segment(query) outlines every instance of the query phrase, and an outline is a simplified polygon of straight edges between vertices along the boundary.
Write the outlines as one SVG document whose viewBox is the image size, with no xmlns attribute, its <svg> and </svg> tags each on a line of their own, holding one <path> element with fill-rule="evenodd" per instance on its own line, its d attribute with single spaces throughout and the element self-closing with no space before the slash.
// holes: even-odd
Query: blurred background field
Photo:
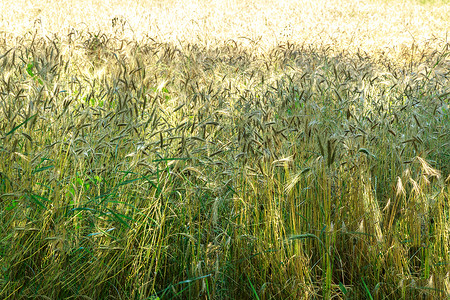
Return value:
<svg viewBox="0 0 450 300">
<path fill-rule="evenodd" d="M 54 1 L 20 1 L 4 0 L 0 5 L 0 10 L 4 12 L 0 18 L 0 31 L 19 36 L 33 28 L 45 36 L 52 33 L 67 34 L 73 29 L 89 32 L 101 32 L 109 35 L 119 33 L 130 39 L 139 40 L 146 36 L 173 43 L 187 41 L 191 43 L 210 43 L 215 40 L 242 39 L 250 39 L 262 46 L 272 47 L 287 40 L 318 45 L 331 45 L 335 48 L 348 50 L 359 48 L 368 51 L 386 51 L 386 48 L 399 51 L 414 44 L 421 45 L 428 44 L 434 46 L 447 42 L 450 14 L 449 1 L 417 1 L 413 0 L 373 1 L 358 1 L 354 0 L 342 1 L 238 1 L 234 0 L 222 1 L 84 1 L 59 1 L 56 7 Z"/>
<path fill-rule="evenodd" d="M 0 299 L 281 299 L 444 299 L 450 296 L 450 81 L 449 29 L 450 4 L 446 1 L 188 1 L 4 1 L 0 2 L 0 238 Z"/>
</svg>

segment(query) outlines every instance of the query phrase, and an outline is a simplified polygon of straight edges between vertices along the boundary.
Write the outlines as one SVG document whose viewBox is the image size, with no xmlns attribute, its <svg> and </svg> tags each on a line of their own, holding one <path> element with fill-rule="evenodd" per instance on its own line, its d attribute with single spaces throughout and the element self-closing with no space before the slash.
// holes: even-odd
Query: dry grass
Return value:
<svg viewBox="0 0 450 300">
<path fill-rule="evenodd" d="M 2 299 L 40 298 L 47 299 L 224 299 L 409 298 L 440 299 L 450 296 L 449 208 L 450 186 L 450 69 L 448 31 L 449 5 L 442 2 L 399 1 L 360 3 L 356 1 L 255 3 L 243 1 L 179 3 L 175 2 L 97 2 L 93 7 L 81 2 L 53 2 L 1 1 L 0 10 L 16 15 L 16 21 L 0 16 L 0 228 L 0 294 Z"/>
</svg>

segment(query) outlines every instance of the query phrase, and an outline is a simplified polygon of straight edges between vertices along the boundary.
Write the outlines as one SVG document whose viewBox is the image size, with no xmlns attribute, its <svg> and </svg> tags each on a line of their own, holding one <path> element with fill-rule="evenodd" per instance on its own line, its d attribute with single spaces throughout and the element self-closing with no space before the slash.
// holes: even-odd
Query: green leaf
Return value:
<svg viewBox="0 0 450 300">
<path fill-rule="evenodd" d="M 48 166 L 42 167 L 36 169 L 31 172 L 31 174 L 39 173 L 40 172 L 50 169 L 54 168 L 54 166 L 52 165 Z"/>
<path fill-rule="evenodd" d="M 318 240 L 321 245 L 325 248 L 325 246 L 319 237 L 313 234 L 307 233 L 304 234 L 294 235 L 288 238 L 288 241 L 297 240 L 305 239 L 310 238 L 314 238 Z"/>
<path fill-rule="evenodd" d="M 248 276 L 247 274 L 247 276 L 248 280 L 252 290 L 255 297 L 255 299 L 259 300 L 260 299 L 250 279 Z"/>
<path fill-rule="evenodd" d="M 45 198 L 38 195 L 32 194 L 30 196 L 29 194 L 29 199 L 31 200 L 39 206 L 45 209 L 47 209 L 47 207 L 40 201 L 38 200 L 42 200 L 49 201 L 49 200 Z"/>
<path fill-rule="evenodd" d="M 361 278 L 364 288 L 367 293 L 368 297 L 368 299 L 373 300 L 373 298 L 363 278 Z"/>
<path fill-rule="evenodd" d="M 134 220 L 131 218 L 119 213 L 117 213 L 108 208 L 107 209 L 114 217 L 117 221 L 125 226 L 125 227 L 130 228 L 130 226 L 124 219 Z"/>
<path fill-rule="evenodd" d="M 375 158 L 376 159 L 377 157 L 373 154 L 369 152 L 366 148 L 361 148 L 357 151 L 360 152 L 361 152 L 367 155 L 367 156 L 371 156 Z"/>
<path fill-rule="evenodd" d="M 8 206 L 6 208 L 7 211 L 14 209 L 17 205 L 18 201 L 16 200 L 12 200 L 11 204 Z"/>
<path fill-rule="evenodd" d="M 121 186 L 126 185 L 139 180 L 144 179 L 141 177 L 133 179 L 123 181 L 118 184 L 118 186 Z"/>
<path fill-rule="evenodd" d="M 25 121 L 20 124 L 16 126 L 11 130 L 7 133 L 6 133 L 5 137 L 13 133 L 22 126 L 28 122 L 33 118 L 36 117 L 37 114 L 35 114 L 33 115 L 25 120 Z"/>
<path fill-rule="evenodd" d="M 339 283 L 339 287 L 342 292 L 344 295 L 345 297 L 348 293 L 348 291 L 345 287 L 340 281 Z"/>
<path fill-rule="evenodd" d="M 74 208 L 70 210 L 71 212 L 74 211 L 91 211 L 97 213 L 98 211 L 94 209 L 86 207 L 78 207 Z"/>
<path fill-rule="evenodd" d="M 188 160 L 191 158 L 163 158 L 161 159 L 156 159 L 151 161 L 154 162 L 158 162 L 169 161 L 184 160 Z"/>
<path fill-rule="evenodd" d="M 35 75 L 32 70 L 34 66 L 35 65 L 31 62 L 27 64 L 27 66 L 26 70 L 28 74 L 32 77 L 36 76 Z"/>
</svg>

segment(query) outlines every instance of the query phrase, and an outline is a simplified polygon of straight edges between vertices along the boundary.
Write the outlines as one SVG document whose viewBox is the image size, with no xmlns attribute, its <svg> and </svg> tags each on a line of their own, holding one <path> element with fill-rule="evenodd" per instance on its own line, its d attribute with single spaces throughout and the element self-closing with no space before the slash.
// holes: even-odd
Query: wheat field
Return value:
<svg viewBox="0 0 450 300">
<path fill-rule="evenodd" d="M 442 299 L 450 297 L 450 180 L 450 5 L 448 1 L 391 0 L 273 1 L 262 0 L 194 1 L 157 0 L 51 1 L 2 0 L 0 4 L 0 299 Z"/>
</svg>

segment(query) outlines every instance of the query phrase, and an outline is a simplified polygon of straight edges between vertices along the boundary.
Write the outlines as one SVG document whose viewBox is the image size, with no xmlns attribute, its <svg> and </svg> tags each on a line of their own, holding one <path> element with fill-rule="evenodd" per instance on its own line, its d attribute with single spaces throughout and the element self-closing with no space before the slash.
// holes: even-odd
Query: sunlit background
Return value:
<svg viewBox="0 0 450 300">
<path fill-rule="evenodd" d="M 235 0 L 217 1 L 164 1 L 150 0 L 144 1 L 116 0 L 94 1 L 87 0 L 73 1 L 43 1 L 5 0 L 0 2 L 0 32 L 18 36 L 32 29 L 44 35 L 56 33 L 66 34 L 74 30 L 115 34 L 128 38 L 138 40 L 147 36 L 153 38 L 175 43 L 184 41 L 209 43 L 214 40 L 240 39 L 244 43 L 258 42 L 261 47 L 272 46 L 284 41 L 328 45 L 341 49 L 352 49 L 359 48 L 368 51 L 402 51 L 413 44 L 435 46 L 446 42 L 449 28 L 450 6 L 447 1 L 433 1 L 434 5 L 430 5 L 425 1 L 360 1 L 356 0 L 284 1 L 239 1 Z"/>
</svg>

